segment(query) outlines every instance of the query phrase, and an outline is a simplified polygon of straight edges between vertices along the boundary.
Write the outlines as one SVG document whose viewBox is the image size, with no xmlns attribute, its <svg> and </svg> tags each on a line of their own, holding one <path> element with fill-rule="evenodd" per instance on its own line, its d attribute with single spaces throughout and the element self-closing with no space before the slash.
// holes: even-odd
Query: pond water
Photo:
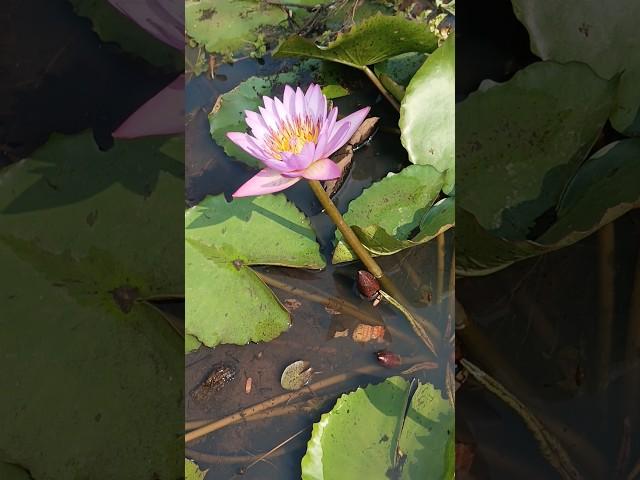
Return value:
<svg viewBox="0 0 640 480">
<path fill-rule="evenodd" d="M 433 356 L 414 334 L 405 318 L 388 306 L 373 307 L 354 292 L 354 281 L 359 263 L 329 267 L 321 272 L 263 266 L 257 270 L 293 287 L 339 298 L 352 304 L 374 324 L 384 320 L 389 332 L 382 343 L 357 344 L 349 337 L 332 338 L 335 331 L 351 330 L 360 321 L 343 314 L 333 315 L 321 305 L 282 290 L 273 289 L 282 302 L 293 299 L 301 304 L 292 312 L 292 327 L 272 342 L 244 346 L 222 345 L 214 349 L 203 348 L 186 357 L 186 421 L 216 420 L 284 393 L 279 378 L 286 365 L 298 360 L 308 361 L 315 372 L 303 396 L 274 410 L 277 414 L 254 420 L 250 418 L 221 429 L 188 445 L 187 456 L 209 470 L 208 479 L 233 478 L 243 472 L 242 479 L 300 479 L 300 464 L 314 422 L 332 407 L 339 395 L 396 374 L 420 361 L 433 360 Z M 190 79 L 186 88 L 187 120 L 186 139 L 187 156 L 186 203 L 193 206 L 207 195 L 229 194 L 256 172 L 226 156 L 210 137 L 207 116 L 217 97 L 250 76 L 270 74 L 282 68 L 284 63 L 267 58 L 263 64 L 248 59 L 219 68 L 213 81 L 206 74 Z M 397 114 L 387 106 L 364 77 L 346 71 L 347 80 L 354 95 L 335 101 L 344 113 L 363 105 L 373 105 L 371 115 L 380 117 L 380 127 L 369 144 L 356 152 L 349 177 L 333 200 L 343 213 L 349 202 L 374 181 L 409 164 L 397 133 L 387 133 L 386 127 L 397 128 Z M 443 333 L 449 320 L 452 295 L 448 288 L 451 272 L 452 235 L 446 234 L 443 276 L 444 291 L 437 302 L 438 247 L 435 241 L 380 260 L 380 264 L 409 300 L 415 313 L 427 318 Z M 284 193 L 311 219 L 323 252 L 329 258 L 335 228 L 324 214 L 306 183 L 301 182 Z M 206 403 L 195 401 L 190 394 L 219 362 L 227 364 L 237 370 L 236 378 Z M 413 375 L 445 391 L 444 372 L 448 358 L 448 343 L 444 341 L 437 368 Z M 374 353 L 386 348 L 403 356 L 403 365 L 394 371 L 378 365 Z M 299 436 L 266 459 L 246 469 L 258 457 L 301 430 Z M 340 374 L 347 375 L 341 382 L 316 391 L 313 385 Z M 247 395 L 245 388 L 248 377 L 252 379 L 252 391 Z"/>
</svg>

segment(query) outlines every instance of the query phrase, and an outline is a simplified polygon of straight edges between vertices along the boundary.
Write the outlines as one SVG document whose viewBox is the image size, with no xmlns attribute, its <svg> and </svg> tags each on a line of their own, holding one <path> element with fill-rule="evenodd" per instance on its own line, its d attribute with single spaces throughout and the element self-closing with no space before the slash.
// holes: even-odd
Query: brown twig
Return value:
<svg viewBox="0 0 640 480">
<path fill-rule="evenodd" d="M 400 112 L 400 105 L 398 102 L 384 86 L 373 72 L 366 66 L 362 67 L 363 71 L 371 81 L 378 89 L 385 98 L 389 101 L 396 111 Z"/>
</svg>

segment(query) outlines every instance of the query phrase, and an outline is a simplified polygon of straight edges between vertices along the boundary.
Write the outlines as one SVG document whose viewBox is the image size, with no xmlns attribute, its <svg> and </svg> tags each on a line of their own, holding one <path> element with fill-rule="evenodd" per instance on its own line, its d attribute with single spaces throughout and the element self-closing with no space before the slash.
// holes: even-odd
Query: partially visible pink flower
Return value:
<svg viewBox="0 0 640 480">
<path fill-rule="evenodd" d="M 298 87 L 296 91 L 290 86 L 286 85 L 282 102 L 279 98 L 263 97 L 264 107 L 259 107 L 259 113 L 245 110 L 245 120 L 251 131 L 252 135 L 240 132 L 227 132 L 228 138 L 248 153 L 262 162 L 266 167 L 240 187 L 232 196 L 237 197 L 252 196 L 282 191 L 303 178 L 314 180 L 328 180 L 338 178 L 341 173 L 340 167 L 328 158 L 349 140 L 365 119 L 370 109 L 366 107 L 338 121 L 338 110 L 335 106 L 328 112 L 327 100 L 318 85 L 311 84 L 305 93 Z"/>
<path fill-rule="evenodd" d="M 127 139 L 148 136 L 184 133 L 184 75 L 180 75 L 177 79 L 145 103 L 121 124 L 113 133 L 113 137 Z M 180 0 L 109 0 L 110 4 L 156 38 L 178 50 L 184 50 L 184 3 Z"/>
</svg>

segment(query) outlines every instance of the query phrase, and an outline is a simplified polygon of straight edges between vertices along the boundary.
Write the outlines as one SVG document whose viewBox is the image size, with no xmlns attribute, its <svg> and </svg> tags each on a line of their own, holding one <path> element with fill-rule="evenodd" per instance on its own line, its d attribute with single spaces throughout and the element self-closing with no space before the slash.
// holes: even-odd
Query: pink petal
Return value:
<svg viewBox="0 0 640 480">
<path fill-rule="evenodd" d="M 247 124 L 251 129 L 254 137 L 258 140 L 262 140 L 269 132 L 269 129 L 264 120 L 262 116 L 255 112 L 247 110 L 245 110 L 245 120 Z"/>
<path fill-rule="evenodd" d="M 314 157 L 315 151 L 315 144 L 312 142 L 307 142 L 302 149 L 299 154 L 290 154 L 285 156 L 285 162 L 289 168 L 289 171 L 303 170 L 309 166 L 315 159 Z"/>
<path fill-rule="evenodd" d="M 145 103 L 123 122 L 113 133 L 114 138 L 134 138 L 146 136 L 184 133 L 184 75 L 182 75 Z"/>
<path fill-rule="evenodd" d="M 260 160 L 268 167 L 279 172 L 288 172 L 290 169 L 286 162 L 281 160 L 274 159 L 272 158 L 266 157 Z"/>
<path fill-rule="evenodd" d="M 274 101 L 269 97 L 264 96 L 263 99 L 264 105 L 264 109 L 260 107 L 259 109 L 265 122 L 272 130 L 276 130 L 278 127 L 278 116 L 275 107 Z"/>
<path fill-rule="evenodd" d="M 326 108 L 327 102 L 326 97 L 322 93 L 321 88 L 317 85 L 312 85 L 308 88 L 305 99 L 307 103 L 307 107 L 315 119 L 323 118 L 326 112 Z"/>
<path fill-rule="evenodd" d="M 264 161 L 265 158 L 267 158 L 266 154 L 258 145 L 253 137 L 248 134 L 240 132 L 228 132 L 226 135 L 229 140 L 230 140 L 250 155 L 254 157 Z"/>
<path fill-rule="evenodd" d="M 284 91 L 283 100 L 284 107 L 286 108 L 292 118 L 295 116 L 295 92 L 291 86 L 287 84 Z"/>
<path fill-rule="evenodd" d="M 299 181 L 301 178 L 288 178 L 284 177 L 272 169 L 266 168 L 261 171 L 241 186 L 233 195 L 233 197 L 238 197 L 253 196 L 277 192 L 285 189 Z"/>
<path fill-rule="evenodd" d="M 335 124 L 329 144 L 329 151 L 325 156 L 329 156 L 346 143 L 360 126 L 366 117 L 370 110 L 370 107 L 366 107 L 353 113 L 342 119 Z M 349 125 L 347 129 L 343 129 L 345 125 Z"/>
<path fill-rule="evenodd" d="M 111 5 L 159 40 L 179 50 L 184 50 L 184 4 L 176 0 L 109 0 Z"/>
<path fill-rule="evenodd" d="M 307 179 L 316 180 L 332 180 L 340 177 L 341 173 L 340 167 L 334 162 L 327 158 L 326 158 L 315 161 L 302 172 L 302 176 Z"/>
<path fill-rule="evenodd" d="M 274 103 L 275 109 L 279 119 L 279 124 L 291 123 L 289 113 L 282 102 L 278 98 L 274 98 Z"/>
<path fill-rule="evenodd" d="M 301 89 L 298 87 L 296 91 L 295 100 L 295 118 L 304 118 L 306 113 L 305 108 L 304 95 Z"/>
</svg>

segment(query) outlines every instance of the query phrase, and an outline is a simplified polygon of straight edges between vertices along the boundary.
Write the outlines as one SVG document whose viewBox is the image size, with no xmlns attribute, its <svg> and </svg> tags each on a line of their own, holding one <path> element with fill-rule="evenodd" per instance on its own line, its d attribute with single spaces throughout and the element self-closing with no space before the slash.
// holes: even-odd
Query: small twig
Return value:
<svg viewBox="0 0 640 480">
<path fill-rule="evenodd" d="M 421 362 L 417 363 L 406 369 L 401 372 L 404 375 L 408 375 L 416 373 L 420 371 L 437 369 L 439 365 L 435 362 L 431 361 Z"/>
<path fill-rule="evenodd" d="M 400 105 L 398 102 L 384 86 L 373 72 L 365 65 L 362 69 L 367 76 L 378 89 L 382 94 L 391 104 L 395 109 L 396 111 L 400 112 Z"/>
<path fill-rule="evenodd" d="M 433 342 L 422 325 L 408 309 L 407 309 L 384 290 L 380 290 L 380 294 L 382 298 L 395 307 L 406 317 L 414 331 L 432 353 L 437 356 L 436 348 Z"/>
<path fill-rule="evenodd" d="M 563 479 L 570 480 L 574 480 L 583 478 L 576 468 L 573 464 L 569 456 L 562 446 L 551 434 L 538 419 L 523 403 L 496 380 L 478 367 L 466 359 L 462 359 L 460 362 L 473 377 L 477 381 L 509 406 L 521 417 L 538 442 L 541 451 L 543 455 L 556 469 Z"/>
<path fill-rule="evenodd" d="M 436 237 L 437 243 L 437 267 L 436 290 L 436 303 L 438 304 L 442 301 L 444 288 L 445 260 L 445 255 L 446 251 L 445 246 L 445 238 L 444 233 L 442 233 Z"/>
<path fill-rule="evenodd" d="M 311 426 L 307 426 L 277 445 L 267 452 L 263 454 L 257 458 L 252 462 L 241 470 L 241 473 L 244 474 L 248 470 L 258 463 L 266 458 L 271 455 L 279 449 L 284 446 L 297 437 L 311 428 Z"/>
</svg>

